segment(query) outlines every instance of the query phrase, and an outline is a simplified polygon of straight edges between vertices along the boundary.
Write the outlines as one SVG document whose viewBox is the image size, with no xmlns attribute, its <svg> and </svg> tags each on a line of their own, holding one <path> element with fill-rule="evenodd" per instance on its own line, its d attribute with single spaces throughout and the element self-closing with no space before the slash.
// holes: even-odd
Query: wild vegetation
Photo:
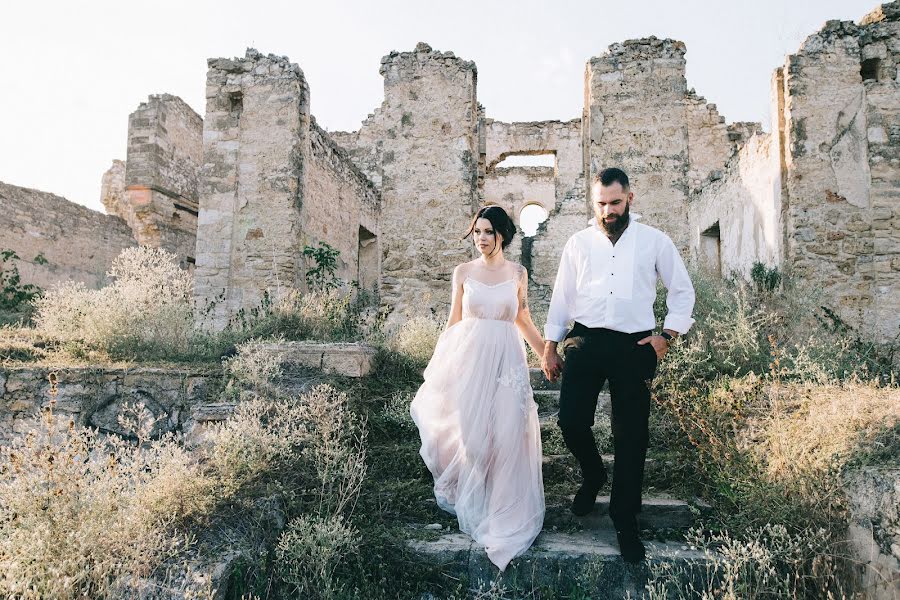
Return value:
<svg viewBox="0 0 900 600">
<path fill-rule="evenodd" d="M 229 555 L 230 598 L 420 598 L 425 592 L 441 598 L 522 598 L 501 579 L 485 584 L 454 579 L 412 552 L 406 541 L 455 530 L 455 521 L 432 502 L 431 480 L 418 455 L 418 437 L 407 408 L 444 324 L 438 315 L 415 316 L 387 335 L 370 298 L 322 280 L 327 266 L 312 276 L 312 292 L 275 294 L 257 310 L 241 316 L 222 334 L 210 335 L 195 327 L 190 313 L 191 282 L 165 253 L 143 249 L 124 254 L 112 268 L 113 284 L 98 291 L 69 286 L 49 291 L 35 301 L 34 326 L 6 327 L 0 348 L 5 365 L 103 361 L 220 361 L 228 382 L 221 401 L 236 404 L 234 416 L 208 432 L 201 445 L 189 449 L 176 435 L 149 440 L 148 413 L 138 404 L 123 418 L 136 443 L 60 421 L 50 397 L 38 429 L 2 450 L 0 457 L 0 594 L 16 598 L 130 597 L 159 583 L 203 597 L 184 574 L 197 566 L 197 557 Z M 701 496 L 713 506 L 684 541 L 718 559 L 704 564 L 710 575 L 698 581 L 668 563 L 655 565 L 645 594 L 652 598 L 815 598 L 851 596 L 855 570 L 844 542 L 848 508 L 842 487 L 844 472 L 860 465 L 896 465 L 900 456 L 900 402 L 894 370 L 896 345 L 878 345 L 819 306 L 814 292 L 760 266 L 751 284 L 715 281 L 696 273 L 697 323 L 692 333 L 674 344 L 655 381 L 651 447 L 663 469 L 648 468 L 647 485 L 686 497 Z M 263 339 L 370 340 L 380 348 L 374 374 L 361 380 L 334 378 L 325 386 L 312 373 L 303 393 L 289 392 L 279 363 L 259 351 Z M 592 574 L 588 564 L 578 587 L 564 590 L 537 588 L 526 591 L 530 598 L 590 598 Z M 547 478 L 548 495 L 564 493 L 573 482 Z M 562 450 L 552 431 L 545 434 L 545 453 Z"/>
</svg>

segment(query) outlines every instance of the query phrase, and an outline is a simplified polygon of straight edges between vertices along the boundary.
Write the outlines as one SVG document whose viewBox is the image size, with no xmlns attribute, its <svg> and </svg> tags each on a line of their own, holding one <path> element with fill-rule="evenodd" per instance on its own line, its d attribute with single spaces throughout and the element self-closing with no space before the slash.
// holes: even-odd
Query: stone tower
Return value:
<svg viewBox="0 0 900 600">
<path fill-rule="evenodd" d="M 384 101 L 380 110 L 382 165 L 381 181 L 382 217 L 390 226 L 383 231 L 382 299 L 400 316 L 409 309 L 432 309 L 441 317 L 445 316 L 449 303 L 449 284 L 454 266 L 471 258 L 471 243 L 460 240 L 478 206 L 477 182 L 478 158 L 476 79 L 475 65 L 452 54 L 433 51 L 427 44 L 419 44 L 413 52 L 392 53 L 382 59 L 380 72 L 384 77 Z"/>
<path fill-rule="evenodd" d="M 585 74 L 584 159 L 589 201 L 591 178 L 603 168 L 615 166 L 624 169 L 629 176 L 636 195 L 634 211 L 641 214 L 646 222 L 665 231 L 680 248 L 687 248 L 686 176 L 689 169 L 688 136 L 683 100 L 687 92 L 685 73 L 685 45 L 680 41 L 650 37 L 611 45 L 607 53 L 588 62 Z"/>
<path fill-rule="evenodd" d="M 208 65 L 201 200 L 197 242 L 197 265 L 195 290 L 200 310 L 209 309 L 209 317 L 215 326 L 224 326 L 230 316 L 259 305 L 266 290 L 292 285 L 297 278 L 299 269 L 299 212 L 302 201 L 300 186 L 304 167 L 300 151 L 309 127 L 309 90 L 302 71 L 284 57 L 266 56 L 249 49 L 244 60 L 210 59 Z"/>
</svg>

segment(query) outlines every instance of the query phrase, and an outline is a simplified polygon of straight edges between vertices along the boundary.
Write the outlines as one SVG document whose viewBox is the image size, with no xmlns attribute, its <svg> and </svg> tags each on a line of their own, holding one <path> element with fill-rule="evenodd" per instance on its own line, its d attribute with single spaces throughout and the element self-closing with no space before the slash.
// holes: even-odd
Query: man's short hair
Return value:
<svg viewBox="0 0 900 600">
<path fill-rule="evenodd" d="M 629 179 L 625 172 L 618 168 L 612 167 L 601 170 L 594 178 L 595 184 L 598 180 L 602 186 L 607 187 L 614 183 L 618 183 L 622 186 L 623 190 L 629 190 Z"/>
</svg>

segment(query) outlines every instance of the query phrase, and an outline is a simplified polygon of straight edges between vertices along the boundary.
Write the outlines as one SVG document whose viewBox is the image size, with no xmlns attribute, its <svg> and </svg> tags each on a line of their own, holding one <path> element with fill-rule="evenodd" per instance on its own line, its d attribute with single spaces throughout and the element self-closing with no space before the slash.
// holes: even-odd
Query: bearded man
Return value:
<svg viewBox="0 0 900 600">
<path fill-rule="evenodd" d="M 672 338 L 687 332 L 694 322 L 691 316 L 696 295 L 683 262 L 671 239 L 664 232 L 636 221 L 639 216 L 629 212 L 634 198 L 627 175 L 619 168 L 607 168 L 593 178 L 591 187 L 594 218 L 589 227 L 573 235 L 564 247 L 553 291 L 546 326 L 542 370 L 551 382 L 561 377 L 559 423 L 565 443 L 579 463 L 583 479 L 570 508 L 577 515 L 587 515 L 594 507 L 597 496 L 608 477 L 592 432 L 598 396 L 607 381 L 611 399 L 611 422 L 615 455 L 609 513 L 614 523 L 623 560 L 638 563 L 645 555 L 637 524 L 648 439 L 648 424 L 651 396 L 649 386 Z M 656 324 L 653 308 L 658 278 L 667 287 L 667 314 L 660 334 L 654 334 Z M 558 354 L 557 345 L 561 340 L 564 360 Z"/>
</svg>

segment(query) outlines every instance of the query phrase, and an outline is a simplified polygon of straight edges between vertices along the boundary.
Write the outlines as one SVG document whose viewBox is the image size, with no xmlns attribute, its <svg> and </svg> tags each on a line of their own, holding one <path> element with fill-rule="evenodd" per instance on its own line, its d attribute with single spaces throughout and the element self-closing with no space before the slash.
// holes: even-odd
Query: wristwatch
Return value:
<svg viewBox="0 0 900 600">
<path fill-rule="evenodd" d="M 674 339 L 674 336 L 663 330 L 660 335 L 667 341 L 667 343 Z"/>
</svg>

